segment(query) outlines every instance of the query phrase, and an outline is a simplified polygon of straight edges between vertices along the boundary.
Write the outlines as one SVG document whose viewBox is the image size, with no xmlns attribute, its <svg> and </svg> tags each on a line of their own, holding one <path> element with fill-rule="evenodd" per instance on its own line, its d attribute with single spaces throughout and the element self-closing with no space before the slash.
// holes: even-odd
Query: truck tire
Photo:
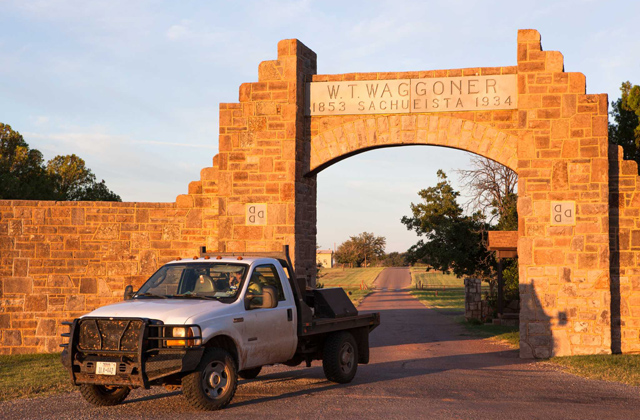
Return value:
<svg viewBox="0 0 640 420">
<path fill-rule="evenodd" d="M 357 358 L 358 353 L 356 341 L 350 332 L 343 331 L 330 334 L 325 341 L 323 355 L 323 368 L 326 378 L 330 381 L 338 383 L 347 383 L 351 382 L 355 375 L 357 370 Z"/>
<path fill-rule="evenodd" d="M 255 368 L 242 370 L 238 372 L 238 374 L 241 378 L 249 380 L 254 379 L 258 376 L 261 371 L 261 366 Z"/>
<path fill-rule="evenodd" d="M 124 401 L 129 394 L 131 389 L 126 386 L 122 387 L 114 386 L 113 387 L 100 385 L 88 384 L 80 384 L 80 390 L 81 394 L 86 401 L 95 406 L 112 406 L 117 405 Z"/>
<path fill-rule="evenodd" d="M 195 371 L 182 378 L 182 388 L 183 394 L 189 403 L 194 407 L 200 410 L 212 411 L 221 409 L 228 405 L 232 399 L 236 391 L 238 382 L 238 374 L 235 361 L 228 351 L 218 348 L 207 348 L 204 352 L 201 360 Z"/>
</svg>

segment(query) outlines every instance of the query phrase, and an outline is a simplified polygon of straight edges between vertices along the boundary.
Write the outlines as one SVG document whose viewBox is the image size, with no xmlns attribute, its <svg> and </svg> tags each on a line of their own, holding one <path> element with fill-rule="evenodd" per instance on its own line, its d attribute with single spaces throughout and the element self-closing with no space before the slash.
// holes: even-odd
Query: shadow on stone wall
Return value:
<svg viewBox="0 0 640 420">
<path fill-rule="evenodd" d="M 520 284 L 520 358 L 548 358 L 563 350 L 555 347 L 556 343 L 568 345 L 569 341 L 568 337 L 554 337 L 551 327 L 551 323 L 552 317 L 546 314 L 542 306 L 541 300 L 535 290 L 534 284 L 536 280 L 532 280 L 532 284 Z M 550 307 L 555 306 L 556 295 L 549 294 L 542 297 L 545 299 L 545 306 Z M 567 324 L 567 313 L 563 311 L 558 313 L 558 325 L 562 326 Z M 556 331 L 556 334 L 566 335 L 565 330 Z"/>
<path fill-rule="evenodd" d="M 618 355 L 622 352 L 621 341 L 621 301 L 620 278 L 620 244 L 618 234 L 620 226 L 619 220 L 620 212 L 619 175 L 619 168 L 620 164 L 618 159 L 609 159 L 609 235 L 610 257 L 610 270 L 611 316 L 610 320 L 611 324 L 611 352 Z"/>
</svg>

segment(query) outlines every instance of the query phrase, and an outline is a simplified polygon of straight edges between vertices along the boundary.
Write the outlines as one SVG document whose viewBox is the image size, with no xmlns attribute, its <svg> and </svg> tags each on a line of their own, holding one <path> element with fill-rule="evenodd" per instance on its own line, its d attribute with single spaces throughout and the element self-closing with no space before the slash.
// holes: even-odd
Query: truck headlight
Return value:
<svg viewBox="0 0 640 420">
<path fill-rule="evenodd" d="M 201 338 L 192 339 L 188 339 L 190 337 L 201 337 L 201 330 L 197 325 L 192 327 L 173 327 L 170 333 L 170 337 L 177 338 L 185 338 L 187 339 L 176 340 L 166 340 L 167 346 L 174 346 L 185 347 L 196 346 L 201 345 Z"/>
</svg>

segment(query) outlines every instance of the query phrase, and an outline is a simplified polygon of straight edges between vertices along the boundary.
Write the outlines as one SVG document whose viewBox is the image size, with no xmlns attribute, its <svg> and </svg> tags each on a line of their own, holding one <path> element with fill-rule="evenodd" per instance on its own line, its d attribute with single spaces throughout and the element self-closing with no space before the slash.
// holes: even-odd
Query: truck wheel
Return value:
<svg viewBox="0 0 640 420">
<path fill-rule="evenodd" d="M 326 378 L 330 381 L 338 383 L 347 383 L 351 382 L 355 375 L 357 370 L 357 345 L 355 339 L 349 332 L 344 331 L 334 333 L 328 336 L 325 341 L 323 355 L 323 367 Z"/>
<path fill-rule="evenodd" d="M 239 371 L 238 374 L 241 378 L 251 380 L 249 379 L 254 379 L 258 376 L 261 371 L 261 366 L 258 367 Z"/>
<path fill-rule="evenodd" d="M 122 387 L 114 386 L 108 386 L 89 384 L 80 384 L 80 390 L 81 394 L 86 401 L 95 406 L 111 406 L 120 404 L 129 394 L 131 389 L 126 386 Z"/>
<path fill-rule="evenodd" d="M 228 405 L 235 394 L 238 382 L 236 365 L 234 360 L 230 354 L 225 350 L 218 348 L 206 348 L 199 364 L 195 371 L 182 378 L 182 386 L 183 394 L 191 405 L 198 409 L 208 411 L 221 409 Z"/>
</svg>

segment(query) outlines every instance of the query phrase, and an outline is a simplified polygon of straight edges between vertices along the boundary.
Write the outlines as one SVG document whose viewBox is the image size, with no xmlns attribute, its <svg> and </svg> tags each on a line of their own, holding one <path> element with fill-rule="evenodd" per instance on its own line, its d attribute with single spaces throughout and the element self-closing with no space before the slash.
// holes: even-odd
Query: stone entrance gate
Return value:
<svg viewBox="0 0 640 420">
<path fill-rule="evenodd" d="M 200 246 L 219 251 L 278 251 L 284 243 L 292 246 L 297 275 L 315 281 L 316 212 L 316 174 L 337 161 L 370 149 L 420 144 L 450 147 L 477 153 L 514 169 L 519 175 L 519 241 L 522 357 L 640 351 L 640 195 L 636 163 L 622 160 L 621 150 L 608 144 L 608 100 L 605 94 L 586 94 L 584 74 L 565 72 L 561 53 L 542 50 L 538 31 L 520 30 L 517 41 L 517 66 L 391 73 L 316 74 L 316 54 L 297 40 L 279 41 L 277 59 L 260 63 L 258 82 L 241 84 L 238 103 L 220 104 L 219 153 L 175 203 L 123 203 L 0 201 L 0 276 L 2 283 L 0 318 L 0 354 L 58 350 L 60 322 L 104 304 L 120 300 L 125 284 L 140 285 L 159 265 L 174 258 L 195 256 Z M 420 111 L 417 103 L 398 113 L 315 114 L 305 87 L 324 82 L 354 84 L 378 81 L 397 87 L 427 80 L 459 80 L 513 75 L 515 96 L 506 108 L 473 108 Z"/>
</svg>

